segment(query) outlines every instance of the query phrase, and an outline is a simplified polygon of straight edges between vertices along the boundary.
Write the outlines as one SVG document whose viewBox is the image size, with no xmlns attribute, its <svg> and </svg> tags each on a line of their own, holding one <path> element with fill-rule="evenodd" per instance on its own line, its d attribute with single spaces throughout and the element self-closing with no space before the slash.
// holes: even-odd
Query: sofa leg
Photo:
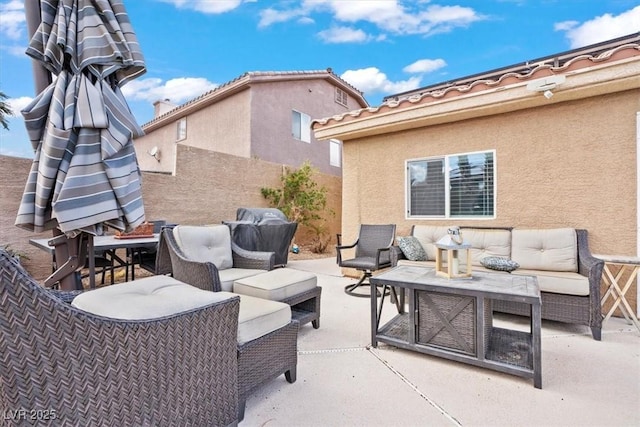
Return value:
<svg viewBox="0 0 640 427">
<path fill-rule="evenodd" d="M 318 319 L 312 321 L 312 325 L 314 329 L 318 329 L 320 325 L 320 320 Z"/>
<path fill-rule="evenodd" d="M 592 335 L 594 339 L 594 340 L 601 341 L 601 328 L 595 327 L 591 327 Z"/>
<path fill-rule="evenodd" d="M 288 383 L 293 383 L 296 381 L 297 371 L 297 367 L 293 367 L 293 368 L 285 372 L 285 377 Z"/>
<path fill-rule="evenodd" d="M 243 398 L 244 399 L 239 399 L 238 404 L 238 422 L 241 422 L 244 418 L 246 402 L 247 401 Z"/>
</svg>

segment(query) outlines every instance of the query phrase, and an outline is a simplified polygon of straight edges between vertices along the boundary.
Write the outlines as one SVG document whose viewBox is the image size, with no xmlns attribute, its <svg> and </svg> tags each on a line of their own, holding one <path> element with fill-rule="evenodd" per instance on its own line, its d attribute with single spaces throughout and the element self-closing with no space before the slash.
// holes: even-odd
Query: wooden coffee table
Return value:
<svg viewBox="0 0 640 427">
<path fill-rule="evenodd" d="M 527 378 L 532 378 L 536 388 L 542 388 L 541 367 L 541 298 L 536 276 L 520 276 L 503 273 L 474 272 L 472 278 L 462 279 L 448 279 L 436 276 L 434 269 L 408 266 L 398 266 L 371 279 L 371 326 L 373 347 L 382 342 L 398 347 Z M 522 302 L 531 307 L 529 332 L 493 327 L 492 300 L 504 300 Z M 404 312 L 404 303 L 398 306 L 399 313 L 383 326 L 379 326 L 384 300 L 379 301 L 374 286 L 393 287 L 400 292 L 400 301 L 404 301 L 405 292 L 408 297 L 408 312 Z"/>
</svg>

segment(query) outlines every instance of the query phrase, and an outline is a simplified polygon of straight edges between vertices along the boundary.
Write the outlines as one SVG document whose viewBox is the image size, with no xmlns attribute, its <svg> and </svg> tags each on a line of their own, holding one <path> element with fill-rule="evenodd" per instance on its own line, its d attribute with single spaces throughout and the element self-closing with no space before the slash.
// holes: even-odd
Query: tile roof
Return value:
<svg viewBox="0 0 640 427">
<path fill-rule="evenodd" d="M 233 94 L 249 85 L 253 82 L 272 81 L 282 81 L 302 79 L 321 78 L 330 79 L 347 91 L 358 100 L 360 104 L 369 105 L 364 97 L 362 92 L 335 74 L 330 67 L 325 70 L 291 71 L 256 71 L 246 72 L 241 75 L 174 108 L 144 124 L 143 129 L 147 129 L 151 127 L 155 127 L 170 116 L 184 116 L 194 108 L 198 109 L 215 102 L 219 99 Z"/>
<path fill-rule="evenodd" d="M 459 79 L 452 83 L 446 82 L 386 97 L 380 106 L 365 108 L 348 112 L 335 116 L 314 120 L 311 126 L 315 129 L 345 121 L 350 121 L 387 112 L 409 108 L 413 106 L 427 104 L 464 95 L 516 84 L 550 76 L 562 74 L 580 69 L 593 67 L 603 63 L 614 62 L 635 56 L 640 56 L 640 32 L 621 38 L 529 62 L 522 64 L 491 71 Z"/>
</svg>

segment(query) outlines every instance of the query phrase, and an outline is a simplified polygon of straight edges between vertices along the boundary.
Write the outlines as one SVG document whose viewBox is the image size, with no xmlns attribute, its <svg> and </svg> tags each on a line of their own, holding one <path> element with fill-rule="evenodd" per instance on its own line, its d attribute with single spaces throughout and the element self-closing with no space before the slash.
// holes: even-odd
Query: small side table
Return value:
<svg viewBox="0 0 640 427">
<path fill-rule="evenodd" d="M 612 315 L 618 307 L 624 316 L 628 323 L 635 325 L 640 333 L 640 322 L 637 316 L 634 312 L 626 299 L 626 295 L 640 271 L 640 258 L 636 257 L 609 255 L 593 255 L 597 258 L 601 259 L 605 262 L 603 270 L 603 274 L 602 278 L 607 287 L 607 290 L 600 301 L 603 306 L 610 297 L 613 301 L 613 304 L 606 315 L 604 317 L 603 322 L 607 321 Z M 627 271 L 629 275 L 625 283 L 620 283 Z M 614 274 L 611 267 L 618 266 L 618 271 Z"/>
</svg>

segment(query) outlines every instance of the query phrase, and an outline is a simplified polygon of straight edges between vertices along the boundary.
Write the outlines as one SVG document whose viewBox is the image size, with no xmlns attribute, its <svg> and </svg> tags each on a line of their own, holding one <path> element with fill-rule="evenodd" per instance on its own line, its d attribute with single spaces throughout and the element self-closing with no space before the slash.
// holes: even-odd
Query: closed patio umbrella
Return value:
<svg viewBox="0 0 640 427">
<path fill-rule="evenodd" d="M 17 226 L 36 232 L 51 230 L 71 238 L 103 234 L 104 225 L 124 231 L 133 229 L 144 221 L 144 207 L 142 199 L 140 174 L 132 139 L 143 134 L 119 88 L 146 71 L 143 56 L 121 0 L 40 0 L 40 21 L 33 33 L 26 53 L 55 77 L 22 112 L 29 137 L 36 152 L 15 222 Z M 55 273 L 44 283 L 48 284 L 61 278 Z M 79 268 L 85 259 L 79 259 L 74 268 Z"/>
</svg>

